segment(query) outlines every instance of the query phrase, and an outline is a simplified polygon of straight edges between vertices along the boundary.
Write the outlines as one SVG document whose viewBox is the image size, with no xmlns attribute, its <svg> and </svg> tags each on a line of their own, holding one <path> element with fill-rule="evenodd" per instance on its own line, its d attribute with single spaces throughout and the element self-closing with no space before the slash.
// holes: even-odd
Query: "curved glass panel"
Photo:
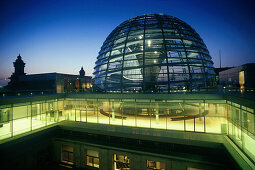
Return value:
<svg viewBox="0 0 255 170">
<path fill-rule="evenodd" d="M 96 64 L 94 72 L 95 85 L 103 91 L 110 92 L 119 92 L 123 93 L 128 92 L 158 92 L 166 93 L 183 90 L 190 91 L 207 90 L 215 86 L 215 74 L 212 61 L 206 46 L 201 38 L 194 29 L 184 22 L 177 18 L 171 16 L 160 14 L 148 14 L 129 19 L 122 23 L 112 31 L 103 44 L 97 58 Z"/>
</svg>

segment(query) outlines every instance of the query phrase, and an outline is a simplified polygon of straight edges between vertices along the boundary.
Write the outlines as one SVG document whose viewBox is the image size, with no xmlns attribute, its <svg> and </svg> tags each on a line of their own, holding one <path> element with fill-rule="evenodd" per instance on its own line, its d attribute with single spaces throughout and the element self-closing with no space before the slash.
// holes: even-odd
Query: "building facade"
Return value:
<svg viewBox="0 0 255 170">
<path fill-rule="evenodd" d="M 19 55 L 14 63 L 14 66 L 15 70 L 11 77 L 7 87 L 6 87 L 8 90 L 20 93 L 55 93 L 61 93 L 84 92 L 88 92 L 92 91 L 92 77 L 90 76 L 85 76 L 85 72 L 82 66 L 81 71 L 80 69 L 79 75 L 75 75 L 58 73 L 52 73 L 30 74 L 25 74 L 24 71 L 25 64 L 22 59 L 20 55 Z"/>
<path fill-rule="evenodd" d="M 254 169 L 255 152 L 254 147 L 255 142 L 254 137 L 255 131 L 254 120 L 254 100 L 243 97 L 215 94 L 99 94 L 64 94 L 9 98 L 0 98 L 0 117 L 2 126 L 0 128 L 0 151 L 5 156 L 0 160 L 2 168 L 7 169 L 98 169 L 108 170 L 113 169 L 138 170 L 165 169 L 170 170 L 179 169 L 183 170 L 192 169 Z M 133 114 L 127 112 L 129 107 L 130 111 L 136 108 Z M 127 109 L 121 109 L 124 104 Z"/>
<path fill-rule="evenodd" d="M 219 72 L 219 81 L 221 85 L 227 88 L 235 90 L 240 90 L 242 89 L 247 91 L 254 90 L 255 90 L 255 81 L 254 77 L 255 73 L 255 63 L 249 63 L 236 67 L 232 68 Z"/>
</svg>

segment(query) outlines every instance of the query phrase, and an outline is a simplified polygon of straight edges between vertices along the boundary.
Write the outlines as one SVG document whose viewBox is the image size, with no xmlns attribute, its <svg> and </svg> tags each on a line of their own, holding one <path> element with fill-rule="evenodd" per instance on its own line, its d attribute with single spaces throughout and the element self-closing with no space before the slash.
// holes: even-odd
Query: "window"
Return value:
<svg viewBox="0 0 255 170">
<path fill-rule="evenodd" d="M 187 170 L 204 170 L 202 169 L 195 168 L 189 167 L 187 167 Z"/>
<path fill-rule="evenodd" d="M 73 147 L 71 146 L 66 145 L 62 145 L 61 160 L 61 161 L 66 163 L 73 164 Z"/>
<path fill-rule="evenodd" d="M 119 154 L 114 154 L 113 157 L 113 164 L 114 170 L 130 170 L 130 160 L 128 156 L 118 155 Z"/>
<path fill-rule="evenodd" d="M 147 170 L 166 170 L 166 163 L 159 162 L 148 160 L 147 161 Z"/>
<path fill-rule="evenodd" d="M 92 150 L 88 150 L 87 149 L 86 154 L 87 165 L 90 166 L 94 167 L 99 168 L 99 152 L 97 151 Z"/>
</svg>

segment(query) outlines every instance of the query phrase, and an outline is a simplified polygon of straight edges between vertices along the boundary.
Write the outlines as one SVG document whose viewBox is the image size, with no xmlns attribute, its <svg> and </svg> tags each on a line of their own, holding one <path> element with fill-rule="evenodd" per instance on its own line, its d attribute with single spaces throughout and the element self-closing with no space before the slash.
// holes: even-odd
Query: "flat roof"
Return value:
<svg viewBox="0 0 255 170">
<path fill-rule="evenodd" d="M 88 99 L 106 99 L 123 100 L 128 99 L 133 100 L 137 100 L 141 99 L 150 100 L 160 101 L 165 100 L 176 100 L 177 102 L 190 101 L 194 100 L 194 102 L 209 102 L 213 100 L 225 100 L 233 102 L 242 106 L 248 107 L 254 109 L 255 109 L 255 100 L 254 96 L 236 95 L 232 94 L 202 93 L 184 93 L 180 94 L 178 93 L 170 94 L 172 93 L 166 94 L 149 94 L 137 93 L 125 94 L 115 93 L 117 94 L 111 93 L 64 93 L 60 94 L 36 95 L 21 96 L 9 97 L 4 97 L 0 98 L 0 105 L 4 105 L 20 103 L 33 102 L 50 100 L 63 99 L 85 100 Z"/>
</svg>

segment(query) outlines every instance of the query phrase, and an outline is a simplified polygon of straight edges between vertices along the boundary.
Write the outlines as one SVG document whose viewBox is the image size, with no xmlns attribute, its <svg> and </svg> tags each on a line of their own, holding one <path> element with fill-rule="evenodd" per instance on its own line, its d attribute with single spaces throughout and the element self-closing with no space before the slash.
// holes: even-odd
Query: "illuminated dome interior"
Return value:
<svg viewBox="0 0 255 170">
<path fill-rule="evenodd" d="M 94 70 L 94 75 L 95 85 L 103 91 L 110 92 L 119 92 L 123 93 L 130 92 L 158 92 L 166 93 L 185 90 L 191 91 L 206 90 L 213 88 L 215 84 L 215 74 L 212 61 L 206 46 L 201 38 L 193 28 L 178 18 L 161 14 L 150 14 L 134 17 L 122 23 L 114 29 L 106 39 L 99 53 Z"/>
</svg>

